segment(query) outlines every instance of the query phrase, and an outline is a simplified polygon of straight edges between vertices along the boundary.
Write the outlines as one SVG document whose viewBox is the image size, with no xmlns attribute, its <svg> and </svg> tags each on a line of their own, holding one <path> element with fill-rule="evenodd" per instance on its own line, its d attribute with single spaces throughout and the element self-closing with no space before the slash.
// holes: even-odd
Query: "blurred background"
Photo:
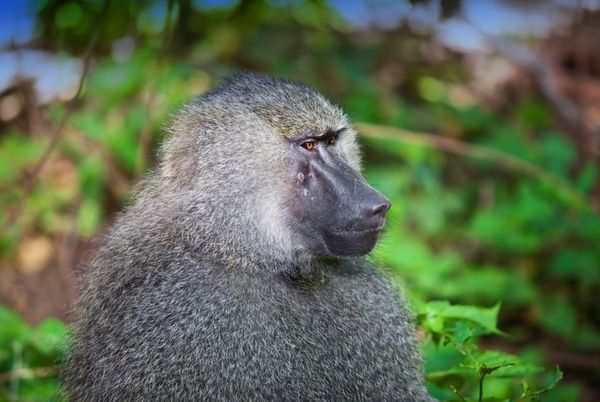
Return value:
<svg viewBox="0 0 600 402">
<path fill-rule="evenodd" d="M 0 401 L 48 400 L 57 389 L 56 372 L 68 340 L 67 325 L 81 267 L 128 198 L 132 187 L 152 166 L 170 114 L 189 99 L 210 89 L 227 75 L 243 69 L 290 78 L 315 87 L 346 110 L 360 132 L 367 180 L 393 200 L 387 231 L 372 258 L 404 286 L 417 315 L 430 391 L 443 401 L 499 401 L 504 400 L 599 401 L 600 392 L 600 0 L 538 0 L 153 0 L 124 2 L 96 0 L 7 0 L 0 2 Z"/>
</svg>

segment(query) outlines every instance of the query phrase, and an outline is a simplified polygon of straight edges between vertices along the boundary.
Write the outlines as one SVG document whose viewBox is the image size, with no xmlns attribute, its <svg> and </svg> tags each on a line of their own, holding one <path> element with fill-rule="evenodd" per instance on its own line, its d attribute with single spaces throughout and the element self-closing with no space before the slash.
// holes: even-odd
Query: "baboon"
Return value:
<svg viewBox="0 0 600 402">
<path fill-rule="evenodd" d="M 242 72 L 188 104 L 172 119 L 156 170 L 143 181 L 127 210 L 121 215 L 86 269 L 73 327 L 71 348 L 61 373 L 62 392 L 68 399 L 80 401 L 302 400 L 432 401 L 424 386 L 421 357 L 413 333 L 413 317 L 396 289 L 364 257 L 377 243 L 390 202 L 367 184 L 361 175 L 356 133 L 344 113 L 315 91 L 298 83 Z"/>
</svg>

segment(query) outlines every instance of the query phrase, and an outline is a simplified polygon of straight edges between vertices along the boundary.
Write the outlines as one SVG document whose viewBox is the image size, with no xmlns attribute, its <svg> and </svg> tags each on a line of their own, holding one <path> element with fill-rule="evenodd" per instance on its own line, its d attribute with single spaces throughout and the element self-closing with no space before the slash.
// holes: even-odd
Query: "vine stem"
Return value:
<svg viewBox="0 0 600 402">
<path fill-rule="evenodd" d="M 478 401 L 481 402 L 483 401 L 483 383 L 485 376 L 485 374 L 480 374 L 479 379 L 479 394 Z"/>
<path fill-rule="evenodd" d="M 355 126 L 363 137 L 393 140 L 408 144 L 421 146 L 463 156 L 490 161 L 500 166 L 526 175 L 551 186 L 557 193 L 561 194 L 576 205 L 596 215 L 600 215 L 600 207 L 594 205 L 577 190 L 565 181 L 547 172 L 538 166 L 504 152 L 483 146 L 470 144 L 462 141 L 435 134 L 415 132 L 394 127 L 361 122 L 357 122 Z"/>
<path fill-rule="evenodd" d="M 14 369 L 8 372 L 0 373 L 0 384 L 7 382 L 10 382 L 23 379 L 40 378 L 45 378 L 54 376 L 57 372 L 57 367 L 53 366 L 48 367 L 30 368 L 20 368 Z"/>
</svg>

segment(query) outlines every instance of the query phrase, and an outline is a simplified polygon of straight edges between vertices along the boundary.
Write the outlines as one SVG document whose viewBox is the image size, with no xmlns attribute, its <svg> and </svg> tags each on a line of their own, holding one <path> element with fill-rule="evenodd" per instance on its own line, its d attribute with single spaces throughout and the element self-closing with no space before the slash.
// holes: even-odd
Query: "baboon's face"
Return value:
<svg viewBox="0 0 600 402">
<path fill-rule="evenodd" d="M 364 255 L 373 249 L 383 229 L 386 214 L 391 204 L 383 195 L 368 185 L 360 173 L 347 162 L 348 157 L 337 143 L 344 134 L 345 128 L 329 130 L 318 135 L 306 135 L 289 141 L 291 158 L 289 178 L 292 182 L 293 193 L 291 204 L 295 232 L 300 234 L 302 245 L 316 255 L 345 256 L 353 256 Z"/>
</svg>

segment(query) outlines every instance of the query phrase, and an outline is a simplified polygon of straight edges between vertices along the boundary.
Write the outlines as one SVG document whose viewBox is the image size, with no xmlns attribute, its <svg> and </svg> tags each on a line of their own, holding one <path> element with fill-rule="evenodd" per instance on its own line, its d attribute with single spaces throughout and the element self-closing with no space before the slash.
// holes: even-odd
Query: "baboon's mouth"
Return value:
<svg viewBox="0 0 600 402">
<path fill-rule="evenodd" d="M 330 231 L 330 233 L 335 235 L 342 236 L 355 236 L 379 232 L 383 231 L 384 227 L 384 224 L 381 225 L 376 227 L 358 230 L 336 230 Z"/>
<path fill-rule="evenodd" d="M 383 229 L 383 225 L 363 229 L 345 230 L 329 231 L 325 232 L 325 242 L 329 251 L 334 255 L 343 256 L 354 256 L 365 255 L 373 249 L 377 242 Z"/>
</svg>

